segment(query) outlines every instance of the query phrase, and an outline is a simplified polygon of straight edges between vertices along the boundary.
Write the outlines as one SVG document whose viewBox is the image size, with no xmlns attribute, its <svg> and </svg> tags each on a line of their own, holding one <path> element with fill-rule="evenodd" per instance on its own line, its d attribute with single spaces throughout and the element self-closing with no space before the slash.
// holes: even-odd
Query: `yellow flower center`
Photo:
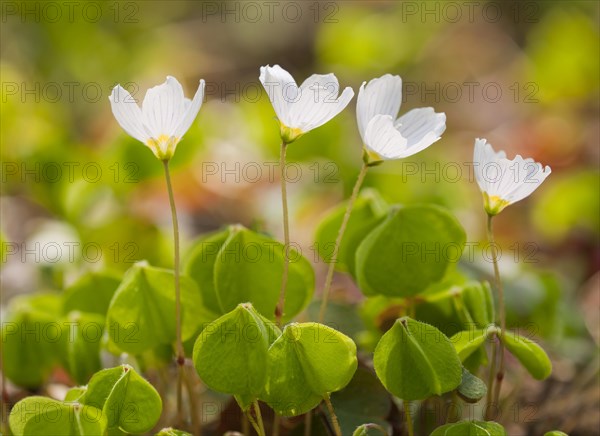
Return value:
<svg viewBox="0 0 600 436">
<path fill-rule="evenodd" d="M 169 160 L 173 155 L 175 151 L 176 146 L 180 139 L 180 138 L 162 134 L 155 138 L 151 138 L 146 141 L 146 145 L 150 148 L 158 159 L 163 160 Z"/>
<path fill-rule="evenodd" d="M 511 203 L 496 195 L 490 196 L 485 192 L 483 192 L 484 203 L 484 207 L 487 213 L 492 216 L 496 215 L 502 211 L 506 207 Z"/>
</svg>

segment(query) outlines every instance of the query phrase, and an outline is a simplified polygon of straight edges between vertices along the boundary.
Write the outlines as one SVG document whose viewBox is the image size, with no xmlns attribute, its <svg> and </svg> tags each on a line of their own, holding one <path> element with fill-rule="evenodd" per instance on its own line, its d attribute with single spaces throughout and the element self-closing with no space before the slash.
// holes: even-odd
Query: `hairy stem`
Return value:
<svg viewBox="0 0 600 436">
<path fill-rule="evenodd" d="M 332 424 L 334 430 L 335 436 L 342 436 L 341 428 L 339 424 L 339 421 L 336 414 L 330 399 L 329 395 L 328 394 L 324 396 L 324 400 L 328 410 L 331 418 Z"/>
<path fill-rule="evenodd" d="M 283 212 L 284 247 L 284 264 L 280 294 L 278 303 L 276 309 L 275 314 L 276 322 L 280 326 L 283 315 L 285 302 L 285 295 L 287 286 L 289 269 L 289 247 L 290 243 L 289 226 L 289 218 L 287 197 L 286 168 L 286 154 L 287 144 L 282 141 L 280 152 L 281 185 L 282 208 Z"/>
<path fill-rule="evenodd" d="M 488 377 L 488 388 L 486 396 L 486 406 L 484 410 L 484 420 L 490 420 L 492 415 L 493 388 L 494 386 L 496 363 L 496 358 L 498 345 L 498 341 L 496 340 L 491 344 L 492 352 L 490 361 L 490 365 Z"/>
<path fill-rule="evenodd" d="M 166 182 L 170 205 L 172 218 L 174 243 L 174 276 L 175 298 L 176 337 L 176 350 L 178 370 L 177 395 L 177 412 L 178 420 L 181 421 L 183 414 L 182 389 L 184 374 L 183 374 L 185 358 L 181 334 L 181 314 L 180 291 L 180 258 L 179 235 L 179 230 L 177 214 L 174 196 L 172 186 L 169 168 L 169 160 L 164 160 L 163 162 Z"/>
<path fill-rule="evenodd" d="M 413 423 L 410 409 L 411 403 L 410 401 L 404 401 L 403 399 L 403 403 L 407 429 L 409 436 L 414 436 L 414 434 Z"/>
<path fill-rule="evenodd" d="M 501 330 L 498 339 L 498 358 L 499 362 L 498 366 L 498 370 L 496 374 L 496 384 L 493 399 L 494 397 L 493 403 L 497 408 L 499 405 L 499 400 L 502 382 L 504 378 L 505 369 L 504 368 L 504 347 L 502 339 L 506 328 L 506 319 L 504 299 L 503 289 L 499 271 L 498 260 L 498 252 L 493 233 L 493 216 L 488 215 L 487 232 L 488 241 L 492 249 L 492 256 L 494 271 L 495 286 L 498 293 L 498 297 L 499 317 Z"/>
<path fill-rule="evenodd" d="M 198 416 L 198 404 L 194 390 L 193 379 L 193 374 L 189 371 L 184 371 L 184 380 L 189 399 L 192 430 L 192 434 L 198 436 L 202 435 L 201 421 Z"/>
<path fill-rule="evenodd" d="M 368 169 L 368 165 L 364 163 L 359 173 L 350 198 L 340 227 L 335 242 L 334 251 L 329 263 L 322 298 L 319 314 L 319 322 L 323 323 L 325 317 L 330 289 L 332 284 L 334 271 L 338 256 L 340 246 L 355 202 L 363 182 Z"/>
</svg>

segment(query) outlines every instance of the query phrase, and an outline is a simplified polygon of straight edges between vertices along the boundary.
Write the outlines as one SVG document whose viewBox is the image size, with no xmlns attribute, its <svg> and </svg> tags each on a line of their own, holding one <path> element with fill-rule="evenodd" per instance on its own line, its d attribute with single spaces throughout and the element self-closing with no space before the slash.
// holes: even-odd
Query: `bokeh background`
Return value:
<svg viewBox="0 0 600 436">
<path fill-rule="evenodd" d="M 357 89 L 363 81 L 388 73 L 401 75 L 405 84 L 401 112 L 429 105 L 447 114 L 447 130 L 440 141 L 407 161 L 387 163 L 370 171 L 365 182 L 391 203 L 433 202 L 451 208 L 465 227 L 475 255 L 462 266 L 488 274 L 492 267 L 480 253 L 485 221 L 480 194 L 469 167 L 475 137 L 484 137 L 511 156 L 522 153 L 552 167 L 553 173 L 532 197 L 507 209 L 496 221 L 497 238 L 503 249 L 501 270 L 508 285 L 508 302 L 513 324 L 530 324 L 552 357 L 555 371 L 548 382 L 533 382 L 523 374 L 517 412 L 501 417 L 511 434 L 539 434 L 551 424 L 573 434 L 597 435 L 599 422 L 598 358 L 600 290 L 599 5 L 596 1 L 452 2 L 341 1 L 333 2 L 126 1 L 110 2 L 3 2 L 1 31 L 1 212 L 3 305 L 16 294 L 61 289 L 86 270 L 108 268 L 123 272 L 136 260 L 146 259 L 155 265 L 171 266 L 172 256 L 170 218 L 161 167 L 149 150 L 123 132 L 111 114 L 108 96 L 114 84 L 121 83 L 141 100 L 147 88 L 163 82 L 167 74 L 178 77 L 190 97 L 202 77 L 207 83 L 206 100 L 195 123 L 179 145 L 173 163 L 174 186 L 186 248 L 197 236 L 235 222 L 281 236 L 279 185 L 274 163 L 278 158 L 278 130 L 271 105 L 258 80 L 260 65 L 280 64 L 301 81 L 310 74 L 334 72 L 342 85 Z M 325 268 L 312 247 L 315 227 L 328 209 L 349 195 L 361 162 L 361 145 L 355 121 L 355 98 L 343 114 L 289 146 L 288 157 L 298 171 L 291 184 L 292 237 L 315 262 L 319 290 Z M 339 302 L 361 299 L 348 280 L 338 279 L 333 297 Z"/>
</svg>

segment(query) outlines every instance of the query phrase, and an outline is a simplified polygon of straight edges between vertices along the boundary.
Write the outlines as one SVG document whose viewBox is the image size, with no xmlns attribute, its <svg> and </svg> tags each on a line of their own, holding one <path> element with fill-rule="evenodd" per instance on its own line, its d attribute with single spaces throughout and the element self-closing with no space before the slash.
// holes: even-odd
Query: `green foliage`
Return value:
<svg viewBox="0 0 600 436">
<path fill-rule="evenodd" d="M 102 370 L 95 374 L 90 380 L 86 390 L 78 400 L 80 403 L 100 409 L 107 420 L 108 429 L 119 429 L 127 433 L 140 434 L 147 432 L 155 426 L 159 419 L 162 411 L 162 401 L 157 391 L 129 365 L 123 365 L 118 367 Z"/>
<path fill-rule="evenodd" d="M 130 267 L 110 304 L 107 315 L 107 326 L 111 341 L 122 351 L 137 354 L 158 346 L 175 342 L 176 337 L 175 326 L 175 298 L 173 272 L 169 270 L 153 267 L 143 261 Z M 210 317 L 203 308 L 201 295 L 194 281 L 183 275 L 180 279 L 182 326 L 182 338 L 186 340 L 196 333 L 204 322 L 209 321 Z"/>
<path fill-rule="evenodd" d="M 483 345 L 485 341 L 500 331 L 497 327 L 491 326 L 489 328 L 464 331 L 459 332 L 454 335 L 450 339 L 460 358 L 463 362 L 473 353 Z"/>
<path fill-rule="evenodd" d="M 387 436 L 388 432 L 384 428 L 377 424 L 371 423 L 363 424 L 356 428 L 352 435 L 353 436 Z"/>
<path fill-rule="evenodd" d="M 104 317 L 93 313 L 86 313 L 75 311 L 69 313 L 65 321 L 67 337 L 65 342 L 66 350 L 63 356 L 65 363 L 65 367 L 75 382 L 81 384 L 85 383 L 93 374 L 102 368 L 100 358 L 101 341 L 104 329 Z"/>
<path fill-rule="evenodd" d="M 107 426 L 106 417 L 101 410 L 74 402 L 72 403 L 62 402 L 46 397 L 30 396 L 17 403 L 13 408 L 9 417 L 9 426 L 14 436 L 42 436 L 46 435 L 67 436 L 97 436 L 105 433 Z"/>
<path fill-rule="evenodd" d="M 543 349 L 533 341 L 514 332 L 510 331 L 506 331 L 501 335 L 501 339 L 505 346 L 519 361 L 535 379 L 542 380 L 548 377 L 552 371 L 552 363 Z"/>
<path fill-rule="evenodd" d="M 390 296 L 406 297 L 419 294 L 432 284 L 441 280 L 451 265 L 459 260 L 466 238 L 465 231 L 457 220 L 443 208 L 431 205 L 398 207 L 391 212 L 385 220 L 365 237 L 358 249 L 356 259 L 358 284 L 362 292 L 368 296 L 380 294 Z"/>
<path fill-rule="evenodd" d="M 372 229 L 376 227 L 386 215 L 387 205 L 375 189 L 364 189 L 359 195 L 354 204 L 348 224 L 338 251 L 336 269 L 355 274 L 355 255 L 359 245 Z M 347 201 L 336 207 L 326 215 L 317 228 L 315 238 L 315 242 L 318 252 L 322 259 L 329 263 L 335 250 L 335 243 L 347 206 Z"/>
<path fill-rule="evenodd" d="M 487 386 L 481 379 L 471 374 L 468 370 L 463 367 L 462 372 L 462 380 L 456 391 L 461 398 L 466 402 L 471 403 L 476 403 L 486 395 L 487 391 Z"/>
<path fill-rule="evenodd" d="M 343 389 L 350 381 L 357 368 L 356 346 L 350 338 L 331 328 L 317 323 L 293 323 L 286 326 L 280 336 L 271 346 L 268 352 L 267 381 L 264 392 L 260 399 L 264 401 L 277 413 L 284 416 L 297 416 L 314 408 L 329 394 Z"/>
<path fill-rule="evenodd" d="M 561 431 L 555 430 L 544 433 L 544 436 L 568 436 L 568 434 Z"/>
<path fill-rule="evenodd" d="M 506 431 L 500 424 L 493 422 L 471 421 L 463 421 L 458 423 L 448 424 L 439 427 L 432 432 L 430 436 L 506 436 Z"/>
<path fill-rule="evenodd" d="M 466 310 L 467 319 L 465 320 L 468 325 L 475 325 L 480 328 L 484 328 L 493 323 L 495 319 L 494 302 L 490 286 L 488 282 L 471 282 L 464 287 L 461 294 L 463 303 Z"/>
<path fill-rule="evenodd" d="M 65 314 L 75 310 L 77 311 L 100 314 L 105 317 L 111 300 L 120 283 L 120 279 L 116 274 L 107 272 L 89 272 L 83 275 L 64 291 L 63 300 L 63 310 Z"/>
<path fill-rule="evenodd" d="M 275 309 L 280 295 L 284 256 L 284 247 L 280 242 L 239 225 L 235 225 L 198 242 L 192 250 L 185 269 L 197 283 L 207 303 L 208 308 L 218 314 L 224 314 L 234 309 L 238 304 L 249 302 L 262 314 L 270 319 L 274 319 Z M 290 320 L 308 305 L 314 291 L 314 273 L 311 265 L 305 257 L 292 248 L 290 254 L 289 276 L 284 311 L 284 320 Z"/>
<path fill-rule="evenodd" d="M 435 327 L 419 322 L 407 317 L 403 317 L 397 320 L 389 331 L 380 340 L 374 355 L 374 366 L 378 377 L 389 392 L 405 401 L 422 400 L 434 395 L 440 395 L 456 388 L 461 382 L 462 375 L 460 360 L 449 339 Z"/>
<path fill-rule="evenodd" d="M 54 367 L 58 364 L 66 336 L 63 333 L 62 325 L 56 321 L 60 316 L 60 300 L 56 294 L 40 294 L 27 295 L 13 298 L 7 308 L 6 316 L 2 321 L 2 354 L 4 375 L 11 381 L 17 385 L 33 389 L 39 387 L 46 381 Z"/>
<path fill-rule="evenodd" d="M 331 395 L 331 401 L 338 417 L 343 434 L 350 434 L 358 427 L 364 427 L 365 434 L 381 434 L 377 431 L 385 433 L 385 429 L 389 429 L 389 425 L 386 420 L 392 405 L 390 397 L 373 372 L 364 368 L 359 367 L 348 385 L 343 389 Z"/>
<path fill-rule="evenodd" d="M 222 316 L 205 328 L 198 338 L 194 347 L 193 359 L 196 370 L 205 384 L 216 391 L 235 395 L 238 402 L 245 411 L 264 389 L 267 376 L 267 356 L 269 347 L 282 332 L 270 321 L 258 313 L 250 303 L 244 303 L 237 306 L 234 310 Z"/>
<path fill-rule="evenodd" d="M 184 431 L 179 430 L 175 429 L 168 427 L 170 428 L 165 428 L 159 431 L 155 436 L 192 436 L 191 434 Z"/>
</svg>

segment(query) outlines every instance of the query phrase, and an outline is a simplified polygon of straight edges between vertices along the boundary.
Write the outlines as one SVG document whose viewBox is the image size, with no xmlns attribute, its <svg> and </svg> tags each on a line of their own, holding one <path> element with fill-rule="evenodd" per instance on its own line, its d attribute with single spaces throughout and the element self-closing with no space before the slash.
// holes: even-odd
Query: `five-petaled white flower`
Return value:
<svg viewBox="0 0 600 436">
<path fill-rule="evenodd" d="M 523 159 L 519 154 L 512 160 L 508 160 L 505 151 L 495 152 L 490 144 L 484 139 L 476 139 L 474 151 L 474 170 L 477 182 L 483 194 L 485 211 L 490 215 L 496 215 L 506 207 L 529 196 L 532 192 L 536 190 L 551 172 L 550 166 L 544 167 L 530 158 Z"/>
<path fill-rule="evenodd" d="M 354 91 L 347 86 L 339 97 L 339 84 L 335 75 L 331 73 L 325 75 L 315 74 L 306 79 L 299 87 L 291 75 L 277 64 L 272 67 L 268 65 L 260 68 L 260 79 L 269 97 L 280 123 L 280 131 L 282 139 L 285 143 L 290 143 L 309 131 L 323 125 L 334 117 L 346 107 L 354 95 Z"/>
<path fill-rule="evenodd" d="M 150 148 L 157 158 L 163 161 L 168 161 L 173 156 L 177 144 L 190 127 L 197 115 L 201 107 L 204 95 L 205 82 L 201 79 L 197 92 L 192 100 L 185 98 L 181 84 L 174 77 L 168 76 L 166 81 L 162 84 L 149 89 L 144 98 L 141 109 L 128 91 L 119 85 L 114 88 L 109 98 L 114 116 L 123 129 L 131 136 L 140 141 Z"/>
<path fill-rule="evenodd" d="M 426 148 L 438 140 L 446 127 L 446 113 L 436 113 L 432 107 L 414 109 L 397 118 L 402 98 L 402 81 L 400 77 L 386 74 L 381 77 L 373 79 L 367 83 L 363 82 L 360 88 L 357 100 L 357 119 L 359 131 L 365 148 L 364 158 L 368 165 L 375 165 L 386 160 L 398 159 L 410 156 Z"/>
</svg>

